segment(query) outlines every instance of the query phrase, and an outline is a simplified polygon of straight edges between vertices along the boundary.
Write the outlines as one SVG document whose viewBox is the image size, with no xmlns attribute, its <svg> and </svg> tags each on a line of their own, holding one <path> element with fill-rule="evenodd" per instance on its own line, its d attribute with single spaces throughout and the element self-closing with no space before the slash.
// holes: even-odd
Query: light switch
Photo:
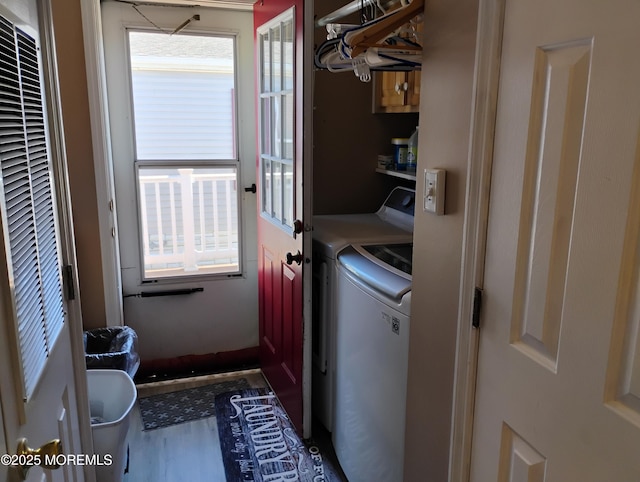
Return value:
<svg viewBox="0 0 640 482">
<path fill-rule="evenodd" d="M 425 189 L 424 193 L 423 206 L 424 211 L 435 213 L 437 215 L 444 215 L 445 193 L 445 185 L 446 171 L 442 169 L 424 169 L 424 183 Z"/>
</svg>

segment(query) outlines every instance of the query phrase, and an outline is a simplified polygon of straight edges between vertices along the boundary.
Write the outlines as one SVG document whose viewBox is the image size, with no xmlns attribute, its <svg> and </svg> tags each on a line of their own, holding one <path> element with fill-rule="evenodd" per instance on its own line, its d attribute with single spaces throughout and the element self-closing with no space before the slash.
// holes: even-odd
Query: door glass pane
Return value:
<svg viewBox="0 0 640 482">
<path fill-rule="evenodd" d="M 293 159 L 294 155 L 294 115 L 293 94 L 287 94 L 282 97 L 284 105 L 283 110 L 284 137 L 283 140 L 283 158 L 288 159 Z"/>
<path fill-rule="evenodd" d="M 272 140 L 271 138 L 272 154 L 275 157 L 281 157 L 282 153 L 282 123 L 280 99 L 280 96 L 275 96 L 270 104 L 272 109 L 271 122 Z"/>
<path fill-rule="evenodd" d="M 281 41 L 280 24 L 270 30 L 271 35 L 272 57 L 271 61 L 272 68 L 271 70 L 273 82 L 272 87 L 272 91 L 276 92 L 281 90 L 282 57 L 281 52 Z"/>
<path fill-rule="evenodd" d="M 263 211 L 271 217 L 272 211 L 272 185 L 271 178 L 272 180 L 271 169 L 271 162 L 267 159 L 263 159 L 263 168 L 262 191 L 262 197 Z"/>
<path fill-rule="evenodd" d="M 283 90 L 293 90 L 294 86 L 294 77 L 293 73 L 294 57 L 294 49 L 293 26 L 293 19 L 290 19 L 283 24 L 283 50 L 284 48 L 283 57 L 283 71 L 284 81 Z"/>
<path fill-rule="evenodd" d="M 284 204 L 283 209 L 283 224 L 293 227 L 293 211 L 294 189 L 293 178 L 294 180 L 293 167 L 290 163 L 283 165 L 283 179 L 284 185 L 283 200 Z"/>
<path fill-rule="evenodd" d="M 153 278 L 235 272 L 239 270 L 237 171 L 236 167 L 205 167 L 191 166 L 183 168 L 171 168 L 155 166 L 140 166 L 138 170 L 143 257 L 145 278 Z"/>
<path fill-rule="evenodd" d="M 261 92 L 271 92 L 271 61 L 270 42 L 269 31 L 260 36 L 261 40 L 262 70 L 262 83 L 261 81 L 262 88 Z"/>
<path fill-rule="evenodd" d="M 190 35 L 168 35 L 161 33 L 131 31 L 129 35 L 129 42 L 137 160 L 169 160 L 236 159 L 235 89 L 234 37 Z"/>
<path fill-rule="evenodd" d="M 262 149 L 262 153 L 268 155 L 272 155 L 272 137 L 271 118 L 272 114 L 271 105 L 272 97 L 265 97 L 261 99 L 261 128 L 263 135 L 261 135 Z"/>
<path fill-rule="evenodd" d="M 273 161 L 272 163 L 273 173 L 273 190 L 272 188 L 273 197 L 272 201 L 273 205 L 272 217 L 278 220 L 282 220 L 283 216 L 282 209 L 282 196 L 283 192 L 282 177 L 282 163 Z"/>
</svg>

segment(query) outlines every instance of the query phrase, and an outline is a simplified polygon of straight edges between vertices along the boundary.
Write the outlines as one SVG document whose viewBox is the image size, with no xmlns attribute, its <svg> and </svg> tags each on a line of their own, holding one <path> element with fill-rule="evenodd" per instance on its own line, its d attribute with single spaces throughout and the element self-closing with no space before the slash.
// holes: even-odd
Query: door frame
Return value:
<svg viewBox="0 0 640 482">
<path fill-rule="evenodd" d="M 507 0 L 479 0 L 478 21 L 474 78 L 474 102 L 471 115 L 470 150 L 467 167 L 467 181 L 465 201 L 465 217 L 463 231 L 462 265 L 458 315 L 449 463 L 449 482 L 468 482 L 470 478 L 470 469 L 479 341 L 480 337 L 479 329 L 473 328 L 471 323 L 473 315 L 475 288 L 483 289 L 486 245 L 493 158 L 494 140 L 505 6 Z"/>
<path fill-rule="evenodd" d="M 59 75 L 57 66 L 52 5 L 51 0 L 42 1 L 40 21 L 43 29 L 42 50 L 44 77 L 44 86 L 49 102 L 48 117 L 52 163 L 54 174 L 53 178 L 60 235 L 60 255 L 63 265 L 71 267 L 72 277 L 64 282 L 72 284 L 63 288 L 74 293 L 74 300 L 66 299 L 67 306 L 72 359 L 80 433 L 81 448 L 84 453 L 93 454 L 93 436 L 90 421 L 90 414 L 84 343 L 83 338 L 83 321 L 81 307 L 74 229 L 65 142 L 65 133 L 63 125 L 62 106 L 58 81 Z M 95 466 L 84 466 L 85 482 L 95 482 Z"/>
<path fill-rule="evenodd" d="M 102 26 L 100 6 L 100 0 L 80 0 L 85 57 L 90 121 L 93 151 L 93 163 L 95 178 L 100 246 L 100 254 L 103 272 L 106 326 L 122 326 L 124 322 L 120 264 L 119 243 L 117 231 L 117 218 L 115 206 L 115 192 L 112 162 L 108 113 L 107 108 L 107 90 L 102 39 Z"/>
<path fill-rule="evenodd" d="M 117 217 L 115 205 L 115 193 L 107 100 L 107 90 L 102 33 L 102 17 L 100 7 L 100 0 L 80 0 L 88 95 L 95 177 L 100 246 L 104 285 L 105 310 L 107 326 L 123 326 L 124 320 L 120 263 L 119 242 L 117 230 Z M 175 4 L 194 5 L 199 4 L 189 0 L 176 0 Z M 158 5 L 167 4 L 161 0 L 158 0 Z M 253 6 L 238 9 L 251 10 Z"/>
<path fill-rule="evenodd" d="M 314 44 L 315 20 L 314 16 L 315 6 L 314 0 L 306 0 L 304 4 L 303 19 L 303 112 L 303 179 L 303 215 L 308 214 L 307 219 L 304 219 L 303 253 L 305 253 L 305 265 L 307 269 L 303 269 L 303 301 L 303 365 L 302 369 L 303 377 L 302 389 L 303 393 L 303 438 L 309 438 L 312 434 L 312 274 L 311 264 L 306 261 L 311 259 L 312 243 L 313 184 L 312 180 L 313 166 L 313 117 L 314 67 L 313 60 L 315 53 Z"/>
<path fill-rule="evenodd" d="M 98 206 L 98 210 L 105 291 L 105 306 L 117 307 L 112 310 L 113 319 L 108 317 L 108 324 L 121 325 L 123 320 L 117 232 L 113 236 L 111 228 L 116 223 L 115 210 L 111 211 L 110 204 L 114 198 L 113 174 L 111 167 L 111 153 L 108 116 L 106 99 L 107 91 L 102 40 L 102 26 L 100 6 L 100 0 L 80 0 L 91 125 Z M 303 204 L 308 207 L 308 212 L 313 213 L 312 204 L 313 106 L 314 2 L 306 0 L 303 13 L 304 29 L 303 59 L 307 59 L 303 66 L 303 105 L 307 107 L 304 111 L 303 124 L 303 184 L 305 188 L 303 192 Z M 311 335 L 311 269 L 305 269 L 303 275 L 303 434 L 307 438 L 311 435 L 311 370 L 312 362 L 311 358 L 312 344 Z M 307 218 L 304 222 L 303 252 L 310 258 L 312 222 Z"/>
</svg>

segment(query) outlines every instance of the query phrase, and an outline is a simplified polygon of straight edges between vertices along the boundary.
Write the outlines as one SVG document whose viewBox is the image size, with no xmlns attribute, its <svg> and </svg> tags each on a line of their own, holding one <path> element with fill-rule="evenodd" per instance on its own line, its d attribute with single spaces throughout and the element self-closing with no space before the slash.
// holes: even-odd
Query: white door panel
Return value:
<svg viewBox="0 0 640 482">
<path fill-rule="evenodd" d="M 635 52 L 639 39 L 640 4 L 624 0 L 606 3 L 572 1 L 514 2 L 506 2 L 498 99 L 484 289 L 485 296 L 481 329 L 471 472 L 473 481 L 639 481 L 640 414 L 638 400 L 637 312 L 638 244 L 640 169 L 639 133 L 640 129 L 640 63 Z"/>
</svg>

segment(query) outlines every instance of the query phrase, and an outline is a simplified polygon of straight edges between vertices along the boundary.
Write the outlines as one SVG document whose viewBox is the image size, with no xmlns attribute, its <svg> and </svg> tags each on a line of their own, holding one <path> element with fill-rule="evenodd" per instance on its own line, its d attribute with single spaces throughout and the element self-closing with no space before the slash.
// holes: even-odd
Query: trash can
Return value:
<svg viewBox="0 0 640 482">
<path fill-rule="evenodd" d="M 84 332 L 84 341 L 85 357 L 87 369 L 114 369 L 126 371 L 132 379 L 135 374 L 139 365 L 139 356 L 137 350 L 137 334 L 132 328 L 125 326 L 112 327 L 100 328 Z"/>
<path fill-rule="evenodd" d="M 96 482 L 122 482 L 127 459 L 127 434 L 130 423 L 130 415 L 137 397 L 137 391 L 132 379 L 125 371 L 109 369 L 87 370 L 88 388 L 88 393 L 90 404 L 91 424 L 95 454 L 100 456 L 100 460 L 107 461 L 111 457 L 111 464 L 96 465 Z"/>
</svg>

